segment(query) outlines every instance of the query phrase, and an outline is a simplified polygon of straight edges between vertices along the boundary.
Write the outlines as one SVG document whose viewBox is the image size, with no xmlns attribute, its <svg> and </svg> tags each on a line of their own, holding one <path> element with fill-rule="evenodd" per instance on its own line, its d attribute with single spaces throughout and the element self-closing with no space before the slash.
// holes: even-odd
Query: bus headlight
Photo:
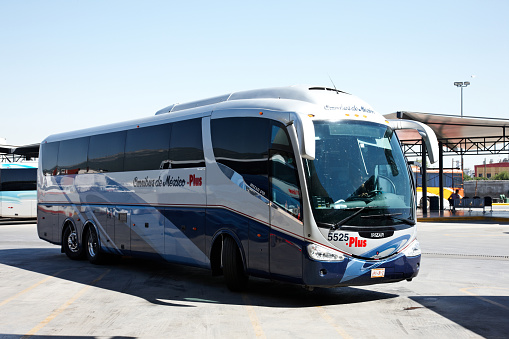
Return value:
<svg viewBox="0 0 509 339">
<path fill-rule="evenodd" d="M 421 255 L 421 250 L 419 242 L 416 239 L 403 253 L 408 257 L 413 257 Z"/>
<path fill-rule="evenodd" d="M 318 244 L 313 243 L 307 246 L 309 256 L 314 260 L 321 261 L 343 261 L 345 258 L 342 253 Z"/>
</svg>

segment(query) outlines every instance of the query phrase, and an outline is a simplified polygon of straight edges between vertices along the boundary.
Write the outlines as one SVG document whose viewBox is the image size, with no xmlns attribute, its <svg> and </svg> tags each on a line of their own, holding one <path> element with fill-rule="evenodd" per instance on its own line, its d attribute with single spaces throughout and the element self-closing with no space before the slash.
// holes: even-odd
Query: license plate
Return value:
<svg viewBox="0 0 509 339">
<path fill-rule="evenodd" d="M 372 269 L 371 272 L 371 278 L 377 278 L 384 277 L 385 273 L 385 268 L 382 268 L 378 269 Z"/>
</svg>

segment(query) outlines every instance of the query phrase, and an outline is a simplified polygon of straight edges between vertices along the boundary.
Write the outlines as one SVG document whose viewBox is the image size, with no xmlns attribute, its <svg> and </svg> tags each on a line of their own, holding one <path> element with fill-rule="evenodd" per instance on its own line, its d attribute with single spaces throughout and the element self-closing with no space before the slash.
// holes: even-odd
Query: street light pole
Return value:
<svg viewBox="0 0 509 339">
<path fill-rule="evenodd" d="M 461 88 L 461 117 L 463 117 L 463 88 L 468 86 L 469 84 L 470 86 L 470 82 L 464 81 L 466 82 L 454 82 L 454 85 Z M 463 151 L 461 151 L 461 167 L 462 175 L 464 170 L 463 159 Z"/>
<path fill-rule="evenodd" d="M 470 82 L 454 82 L 454 85 L 461 88 L 461 117 L 463 117 L 463 88 L 468 86 L 469 84 L 470 86 Z"/>
</svg>

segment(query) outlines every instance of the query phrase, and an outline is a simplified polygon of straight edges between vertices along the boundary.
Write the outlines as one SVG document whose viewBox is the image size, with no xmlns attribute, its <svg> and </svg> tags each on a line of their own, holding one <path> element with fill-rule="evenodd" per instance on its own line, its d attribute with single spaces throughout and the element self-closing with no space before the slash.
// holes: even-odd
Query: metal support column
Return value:
<svg viewBox="0 0 509 339">
<path fill-rule="evenodd" d="M 421 144 L 422 152 L 422 202 L 421 204 L 423 216 L 426 217 L 427 215 L 427 210 L 428 206 L 427 201 L 427 171 L 426 150 L 426 146 L 424 141 L 423 139 Z"/>
<path fill-rule="evenodd" d="M 443 145 L 441 141 L 439 141 L 439 194 L 440 202 L 439 200 L 440 211 L 442 211 L 445 209 L 444 206 L 444 185 L 443 178 L 444 180 L 443 165 Z"/>
</svg>

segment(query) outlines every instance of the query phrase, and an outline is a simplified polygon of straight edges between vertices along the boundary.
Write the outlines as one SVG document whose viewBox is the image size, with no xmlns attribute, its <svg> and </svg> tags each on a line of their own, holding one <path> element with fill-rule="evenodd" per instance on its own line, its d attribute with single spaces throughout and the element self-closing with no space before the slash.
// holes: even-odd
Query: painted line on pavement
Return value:
<svg viewBox="0 0 509 339">
<path fill-rule="evenodd" d="M 46 282 L 52 278 L 57 276 L 59 274 L 67 270 L 61 270 L 56 273 L 41 280 L 35 284 L 19 292 L 13 296 L 1 302 L 0 303 L 0 307 L 6 304 L 24 294 L 30 291 L 40 285 Z"/>
<path fill-rule="evenodd" d="M 337 324 L 332 317 L 328 314 L 324 308 L 320 306 L 316 306 L 315 308 L 321 316 L 324 319 L 331 325 L 342 338 L 349 339 L 353 339 L 353 337 L 349 335 L 346 331 Z"/>
<path fill-rule="evenodd" d="M 72 304 L 90 288 L 98 282 L 112 270 L 109 269 L 93 281 L 88 285 L 87 285 L 78 292 L 66 302 L 59 307 L 59 308 L 52 312 L 52 314 L 45 319 L 32 329 L 25 335 L 21 338 L 29 338 L 34 335 L 43 328 Z"/>
<path fill-rule="evenodd" d="M 509 311 L 509 307 L 507 307 L 507 306 L 491 300 L 469 291 L 469 290 L 474 289 L 486 288 L 490 289 L 494 289 L 509 290 L 509 288 L 492 287 L 486 286 L 484 287 L 468 287 L 460 289 L 460 291 L 464 293 L 475 297 L 481 300 L 491 304 L 502 308 Z"/>
<path fill-rule="evenodd" d="M 256 312 L 254 308 L 251 304 L 249 297 L 245 294 L 243 292 L 242 296 L 245 306 L 255 333 L 256 338 L 266 338 L 266 336 L 262 328 L 259 320 L 256 314 Z"/>
</svg>

